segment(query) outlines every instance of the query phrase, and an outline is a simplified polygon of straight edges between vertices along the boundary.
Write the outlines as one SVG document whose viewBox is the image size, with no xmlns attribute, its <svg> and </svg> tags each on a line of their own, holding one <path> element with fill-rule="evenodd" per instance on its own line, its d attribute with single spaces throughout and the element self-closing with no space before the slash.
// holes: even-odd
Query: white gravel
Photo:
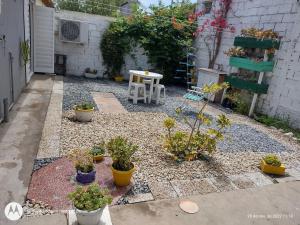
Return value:
<svg viewBox="0 0 300 225">
<path fill-rule="evenodd" d="M 134 163 L 138 166 L 138 176 L 146 180 L 154 180 L 158 181 L 196 179 L 223 175 L 238 174 L 258 171 L 258 165 L 261 158 L 267 152 L 256 149 L 260 142 L 269 138 L 266 134 L 253 149 L 250 142 L 247 145 L 247 138 L 244 139 L 246 145 L 242 151 L 217 151 L 210 161 L 203 161 L 199 160 L 190 162 L 184 162 L 179 164 L 168 158 L 161 145 L 164 133 L 163 120 L 168 116 L 164 113 L 153 113 L 137 112 L 122 114 L 102 114 L 95 111 L 93 122 L 89 123 L 78 123 L 72 121 L 73 114 L 72 110 L 64 113 L 64 117 L 62 121 L 61 155 L 67 154 L 70 150 L 78 148 L 90 148 L 96 143 L 102 140 L 108 141 L 111 138 L 119 135 L 128 137 L 131 141 L 139 146 L 139 151 L 135 154 L 138 160 Z M 289 149 L 289 151 L 275 151 L 271 145 L 268 152 L 275 152 L 279 154 L 285 164 L 292 165 L 294 161 L 300 160 L 299 149 Z M 186 129 L 185 125 L 179 123 L 177 128 Z M 255 129 L 254 133 L 261 133 Z M 236 144 L 232 142 L 232 147 Z M 249 132 L 253 131 L 249 128 Z"/>
</svg>

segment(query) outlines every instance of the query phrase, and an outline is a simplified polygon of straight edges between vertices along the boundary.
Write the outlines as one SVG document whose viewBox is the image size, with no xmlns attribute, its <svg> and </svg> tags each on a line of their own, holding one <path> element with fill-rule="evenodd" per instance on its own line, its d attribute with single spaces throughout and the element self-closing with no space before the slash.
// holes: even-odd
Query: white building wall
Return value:
<svg viewBox="0 0 300 225">
<path fill-rule="evenodd" d="M 233 0 L 228 16 L 228 22 L 236 27 L 236 33 L 224 32 L 220 52 L 215 64 L 223 65 L 224 70 L 228 72 L 229 57 L 222 53 L 233 46 L 234 37 L 239 34 L 241 29 L 253 27 L 267 29 L 273 29 L 279 33 L 282 38 L 281 46 L 275 57 L 275 67 L 273 72 L 267 74 L 267 81 L 269 85 L 268 95 L 261 95 L 257 106 L 257 110 L 272 116 L 283 116 L 290 119 L 292 125 L 300 128 L 300 21 L 300 3 L 296 0 L 251 0 Z M 208 53 L 205 45 L 199 37 L 196 42 L 198 61 L 198 66 L 203 67 L 208 67 Z M 211 15 L 208 14 L 200 18 L 199 24 Z M 202 0 L 199 0 L 199 7 L 202 7 Z"/>
<path fill-rule="evenodd" d="M 30 0 L 24 0 L 24 17 L 25 35 L 25 40 L 29 40 L 29 46 L 31 43 L 31 34 L 30 25 L 32 17 L 30 20 L 31 15 L 30 14 L 30 4 L 32 4 Z M 26 78 L 27 78 L 26 82 L 29 82 L 33 73 L 31 63 L 32 63 L 32 59 L 30 59 L 30 61 L 26 66 Z M 31 50 L 33 50 L 32 48 Z"/>
<path fill-rule="evenodd" d="M 67 71 L 66 73 L 70 75 L 75 75 L 79 76 L 83 75 L 86 68 L 89 68 L 98 70 L 98 76 L 102 77 L 106 69 L 103 64 L 103 60 L 100 48 L 100 44 L 102 36 L 105 31 L 114 18 L 77 12 L 69 11 L 61 11 L 56 13 L 55 18 L 55 54 L 63 54 L 67 56 L 67 63 L 66 67 Z M 60 18 L 86 22 L 88 25 L 88 42 L 85 44 L 80 44 L 61 42 L 59 39 L 59 24 L 58 22 Z M 128 70 L 131 69 L 144 68 L 148 68 L 147 63 L 147 57 L 143 55 L 143 51 L 139 48 L 131 52 L 137 56 L 135 61 L 129 54 L 125 58 L 126 62 L 122 70 L 122 74 L 128 79 Z"/>
</svg>

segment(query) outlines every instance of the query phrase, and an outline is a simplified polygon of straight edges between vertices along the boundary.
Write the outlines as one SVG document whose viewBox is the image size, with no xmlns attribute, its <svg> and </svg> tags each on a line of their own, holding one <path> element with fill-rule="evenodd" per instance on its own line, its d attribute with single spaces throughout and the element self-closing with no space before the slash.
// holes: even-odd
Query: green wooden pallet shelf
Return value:
<svg viewBox="0 0 300 225">
<path fill-rule="evenodd" d="M 232 75 L 230 75 L 225 77 L 225 82 L 227 82 L 233 87 L 240 89 L 246 90 L 259 94 L 266 94 L 268 90 L 268 85 L 264 84 L 258 84 L 258 83 L 245 80 L 244 80 Z"/>
<path fill-rule="evenodd" d="M 276 40 L 268 39 L 261 40 L 256 38 L 248 37 L 235 37 L 234 44 L 234 46 L 238 46 L 246 48 L 253 48 L 268 49 L 272 48 L 279 49 L 280 45 L 280 42 Z"/>
<path fill-rule="evenodd" d="M 253 60 L 247 58 L 231 57 L 230 58 L 230 63 L 229 61 L 230 66 L 249 70 L 253 71 L 262 72 L 267 72 L 272 71 L 274 66 L 274 62 L 272 61 L 267 61 L 257 62 Z"/>
</svg>

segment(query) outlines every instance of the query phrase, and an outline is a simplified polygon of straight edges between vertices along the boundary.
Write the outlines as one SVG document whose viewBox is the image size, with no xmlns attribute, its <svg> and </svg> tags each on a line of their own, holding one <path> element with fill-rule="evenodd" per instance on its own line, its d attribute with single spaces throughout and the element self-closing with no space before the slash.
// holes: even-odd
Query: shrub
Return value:
<svg viewBox="0 0 300 225">
<path fill-rule="evenodd" d="M 93 158 L 89 151 L 85 150 L 76 150 L 78 149 L 74 150 L 69 154 L 69 160 L 70 158 L 73 162 L 76 169 L 77 170 L 82 171 L 80 172 L 88 173 L 94 170 Z"/>
<path fill-rule="evenodd" d="M 75 105 L 75 110 L 90 110 L 94 109 L 94 107 L 93 103 L 90 103 L 86 102 L 88 103 L 81 103 L 77 105 Z"/>
<path fill-rule="evenodd" d="M 104 207 L 112 202 L 112 198 L 109 194 L 108 190 L 106 189 L 101 189 L 98 184 L 92 184 L 86 187 L 78 186 L 75 191 L 68 194 L 68 198 L 72 201 L 73 205 L 78 209 L 86 211 L 93 211 Z"/>
<path fill-rule="evenodd" d="M 281 162 L 279 158 L 275 155 L 271 154 L 270 154 L 266 156 L 262 159 L 266 162 L 266 164 L 278 167 L 281 166 Z"/>
<path fill-rule="evenodd" d="M 197 21 L 189 20 L 189 15 L 193 13 L 195 5 L 188 2 L 182 3 L 175 3 L 171 6 L 164 6 L 162 5 L 150 7 L 151 13 L 138 9 L 134 9 L 132 15 L 126 17 L 120 16 L 111 24 L 104 34 L 100 44 L 103 60 L 107 70 L 107 74 L 112 77 L 118 75 L 124 63 L 124 56 L 129 53 L 133 47 L 139 46 L 144 49 L 150 64 L 155 67 L 156 71 L 164 74 L 164 80 L 171 79 L 178 65 L 179 61 L 186 57 L 186 50 L 193 46 L 194 34 L 197 28 Z"/>
<path fill-rule="evenodd" d="M 168 153 L 172 155 L 174 159 L 181 161 L 182 160 L 192 160 L 200 156 L 205 152 L 210 154 L 214 152 L 216 148 L 217 141 L 223 139 L 223 133 L 225 128 L 230 125 L 229 119 L 224 115 L 219 115 L 216 121 L 216 128 L 211 128 L 210 126 L 212 122 L 211 118 L 210 118 L 203 113 L 204 110 L 209 101 L 209 97 L 204 103 L 197 114 L 196 118 L 191 121 L 186 117 L 183 118 L 185 122 L 190 128 L 190 132 L 180 131 L 173 132 L 173 128 L 175 127 L 175 120 L 172 118 L 167 118 L 164 122 L 164 126 L 167 130 L 167 134 L 164 140 L 164 147 Z M 222 89 L 227 87 L 227 84 L 213 84 L 204 86 L 203 91 L 208 95 L 214 94 Z M 205 125 L 209 127 L 205 132 L 200 130 L 201 125 Z M 182 113 L 182 109 L 177 107 L 176 112 L 180 116 Z"/>
<path fill-rule="evenodd" d="M 137 150 L 139 146 L 134 145 L 125 138 L 118 136 L 118 137 L 111 139 L 107 144 L 107 149 L 113 160 L 113 166 L 116 170 L 125 171 L 129 171 L 133 167 L 132 163 L 132 159 L 133 155 Z"/>
</svg>

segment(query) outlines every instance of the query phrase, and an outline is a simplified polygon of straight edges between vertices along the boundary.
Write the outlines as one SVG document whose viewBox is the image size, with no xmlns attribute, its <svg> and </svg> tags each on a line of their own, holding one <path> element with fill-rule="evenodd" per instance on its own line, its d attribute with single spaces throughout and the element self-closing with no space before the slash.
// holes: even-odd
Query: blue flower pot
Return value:
<svg viewBox="0 0 300 225">
<path fill-rule="evenodd" d="M 88 184 L 94 182 L 96 173 L 96 171 L 94 170 L 88 173 L 80 172 L 82 171 L 78 170 L 76 175 L 76 179 L 79 183 L 84 184 Z"/>
</svg>

